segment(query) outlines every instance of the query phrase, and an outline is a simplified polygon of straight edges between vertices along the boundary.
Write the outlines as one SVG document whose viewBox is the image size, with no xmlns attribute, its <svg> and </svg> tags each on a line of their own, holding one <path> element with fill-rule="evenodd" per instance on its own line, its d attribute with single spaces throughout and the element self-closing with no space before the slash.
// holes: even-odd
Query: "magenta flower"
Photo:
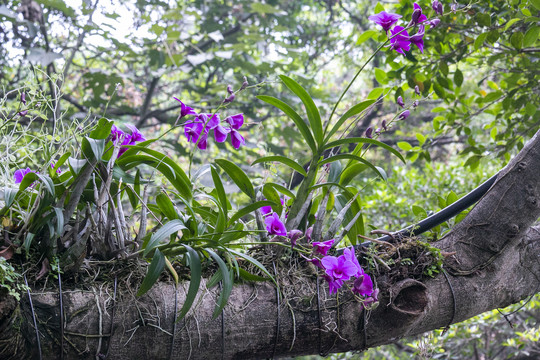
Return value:
<svg viewBox="0 0 540 360">
<path fill-rule="evenodd" d="M 237 131 L 233 129 L 231 131 L 231 138 L 232 144 L 235 149 L 239 149 L 242 145 L 245 145 L 245 140 L 241 134 Z"/>
<path fill-rule="evenodd" d="M 353 286 L 352 290 L 353 292 L 362 296 L 369 296 L 373 294 L 373 284 L 372 280 L 370 276 L 366 274 L 363 274 L 355 280 Z"/>
<path fill-rule="evenodd" d="M 196 143 L 198 140 L 203 130 L 204 126 L 204 124 L 200 122 L 191 121 L 187 123 L 186 122 L 184 129 L 185 134 L 188 140 L 188 142 L 191 142 Z"/>
<path fill-rule="evenodd" d="M 14 182 L 17 184 L 21 183 L 25 175 L 32 172 L 36 172 L 27 167 L 26 169 L 19 169 L 14 172 L 13 179 L 14 177 Z"/>
<path fill-rule="evenodd" d="M 299 230 L 295 229 L 289 232 L 287 236 L 290 239 L 291 243 L 291 248 L 294 248 L 296 245 L 297 241 L 303 234 L 303 232 Z"/>
<path fill-rule="evenodd" d="M 335 239 L 331 239 L 323 242 L 313 242 L 312 245 L 314 249 L 315 253 L 318 253 L 324 256 L 326 256 L 328 252 L 331 248 L 334 243 L 335 243 Z M 306 231 L 306 235 L 307 237 L 307 233 Z"/>
<path fill-rule="evenodd" d="M 226 141 L 228 134 L 231 130 L 229 129 L 227 129 L 220 125 L 217 125 L 214 129 L 214 135 L 216 142 L 217 142 L 221 143 Z"/>
<path fill-rule="evenodd" d="M 231 127 L 231 128 L 236 130 L 240 129 L 244 122 L 244 117 L 242 113 L 234 115 L 233 115 L 226 118 L 225 121 L 228 122 Z"/>
<path fill-rule="evenodd" d="M 379 288 L 375 289 L 374 289 L 371 295 L 365 299 L 363 303 L 364 307 L 367 307 L 378 301 Z"/>
<path fill-rule="evenodd" d="M 386 32 L 397 22 L 400 17 L 401 19 L 401 15 L 391 13 L 387 13 L 383 11 L 379 13 L 378 14 L 369 16 L 368 19 L 372 21 L 381 26 Z"/>
<path fill-rule="evenodd" d="M 206 123 L 206 129 L 209 130 L 213 129 L 219 125 L 220 123 L 220 118 L 219 114 L 199 114 L 197 117 L 197 121 L 201 121 L 205 123 Z"/>
<path fill-rule="evenodd" d="M 322 270 L 326 270 L 325 269 L 321 262 L 319 258 L 315 257 L 311 259 L 301 254 L 300 254 L 305 260 L 311 263 Z"/>
<path fill-rule="evenodd" d="M 326 270 L 326 274 L 333 278 L 331 279 L 344 281 L 349 280 L 351 276 L 355 275 L 357 272 L 357 268 L 352 262 L 348 260 L 342 255 L 338 257 L 332 256 L 326 256 L 322 258 L 321 262 Z"/>
<path fill-rule="evenodd" d="M 114 143 L 116 143 L 118 139 L 123 138 L 125 135 L 125 133 L 115 125 L 113 123 L 111 130 L 111 141 Z"/>
<path fill-rule="evenodd" d="M 204 150 L 207 148 L 207 144 L 208 134 L 206 130 L 201 136 L 201 138 L 197 145 L 198 148 L 202 150 Z"/>
<path fill-rule="evenodd" d="M 417 46 L 419 50 L 423 53 L 424 45 L 423 36 L 424 38 L 425 31 L 424 26 L 419 26 L 419 30 L 416 34 L 409 37 L 409 41 L 413 44 Z"/>
<path fill-rule="evenodd" d="M 414 24 L 418 24 L 423 22 L 427 20 L 427 16 L 426 15 L 422 13 L 422 8 L 416 3 L 414 3 L 413 8 L 414 8 L 411 21 L 413 25 Z"/>
<path fill-rule="evenodd" d="M 131 130 L 131 138 L 130 145 L 134 145 L 136 141 L 137 142 L 145 141 L 146 139 L 142 133 L 133 125 L 129 124 L 125 125 Z"/>
<path fill-rule="evenodd" d="M 354 248 L 352 246 L 349 248 L 344 249 L 343 256 L 354 264 L 357 270 L 357 271 L 353 276 L 358 278 L 359 277 L 365 274 L 365 273 L 361 266 L 360 265 L 356 256 Z"/>
<path fill-rule="evenodd" d="M 264 216 L 268 215 L 272 213 L 272 208 L 269 204 L 268 206 L 264 206 L 260 208 L 261 212 L 263 215 Z"/>
<path fill-rule="evenodd" d="M 407 31 L 403 27 L 399 26 L 395 26 L 391 31 L 391 35 L 390 42 L 391 43 L 390 48 L 394 49 L 399 53 L 404 54 L 404 51 L 410 51 L 410 46 L 409 35 Z"/>
<path fill-rule="evenodd" d="M 443 15 L 443 6 L 441 2 L 437 0 L 436 0 L 432 2 L 432 7 L 436 14 L 441 15 Z"/>
<path fill-rule="evenodd" d="M 324 275 L 325 280 L 328 282 L 329 287 L 329 291 L 330 295 L 337 293 L 340 288 L 341 288 L 343 284 L 343 280 L 335 279 L 328 275 Z"/>
<path fill-rule="evenodd" d="M 181 103 L 181 111 L 180 118 L 182 118 L 188 115 L 197 115 L 197 114 L 194 109 L 184 104 L 182 101 L 175 97 L 172 97 L 176 100 Z"/>
<path fill-rule="evenodd" d="M 284 225 L 279 218 L 278 214 L 273 212 L 272 216 L 267 217 L 265 220 L 266 228 L 269 234 L 272 235 L 287 236 L 287 232 L 285 227 Z"/>
<path fill-rule="evenodd" d="M 305 236 L 307 240 L 311 242 L 312 240 L 312 238 L 313 226 L 309 227 L 306 231 Z"/>
<path fill-rule="evenodd" d="M 402 112 L 398 117 L 399 120 L 404 120 L 410 115 L 410 111 L 408 110 L 406 110 Z"/>
</svg>

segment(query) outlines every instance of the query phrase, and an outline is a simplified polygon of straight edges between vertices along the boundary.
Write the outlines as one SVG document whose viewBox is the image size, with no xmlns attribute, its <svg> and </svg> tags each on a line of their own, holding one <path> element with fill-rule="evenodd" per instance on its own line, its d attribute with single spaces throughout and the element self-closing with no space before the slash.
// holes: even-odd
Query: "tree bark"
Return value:
<svg viewBox="0 0 540 360">
<path fill-rule="evenodd" d="M 433 245 L 446 253 L 443 271 L 434 278 L 421 280 L 408 278 L 395 282 L 376 278 L 381 290 L 379 307 L 368 313 L 344 292 L 337 297 L 328 295 L 326 284 L 308 271 L 297 277 L 284 275 L 279 277 L 281 296 L 270 283 L 236 285 L 222 315 L 211 320 L 219 289 L 206 289 L 203 283 L 194 307 L 186 317 L 175 325 L 175 313 L 184 302 L 187 284 L 180 285 L 177 291 L 171 283 L 159 283 L 139 299 L 126 286 L 120 287 L 115 298 L 111 285 L 91 284 L 90 290 L 70 290 L 63 293 L 65 319 L 63 348 L 64 358 L 157 359 L 247 359 L 360 350 L 389 343 L 400 337 L 418 334 L 459 322 L 486 311 L 515 303 L 538 292 L 540 284 L 540 226 L 533 226 L 540 215 L 540 137 L 538 133 L 505 168 L 493 186 L 463 221 L 456 225 L 448 235 Z M 38 358 L 38 350 L 31 312 L 27 299 L 18 304 L 10 297 L 0 294 L 0 359 Z M 61 339 L 58 292 L 41 292 L 33 290 L 32 298 L 38 322 L 42 355 L 46 359 L 59 359 Z"/>
</svg>

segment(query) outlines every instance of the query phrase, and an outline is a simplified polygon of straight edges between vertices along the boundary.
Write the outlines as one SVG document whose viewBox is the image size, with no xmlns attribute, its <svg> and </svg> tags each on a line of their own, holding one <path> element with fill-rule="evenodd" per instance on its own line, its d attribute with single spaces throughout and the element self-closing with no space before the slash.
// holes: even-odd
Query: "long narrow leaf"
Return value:
<svg viewBox="0 0 540 360">
<path fill-rule="evenodd" d="M 279 162 L 285 165 L 286 165 L 299 173 L 304 176 L 308 176 L 306 172 L 301 165 L 296 162 L 295 161 L 284 156 L 283 156 L 275 155 L 277 156 L 272 156 L 262 157 L 256 160 L 252 163 L 252 166 L 259 163 L 268 162 Z"/>
<path fill-rule="evenodd" d="M 264 206 L 270 206 L 275 205 L 275 203 L 271 201 L 267 200 L 261 200 L 263 201 L 258 201 L 254 203 L 250 204 L 236 212 L 230 219 L 229 222 L 229 226 L 242 217 Z"/>
<path fill-rule="evenodd" d="M 323 132 L 321 119 L 319 111 L 312 98 L 304 88 L 291 78 L 284 75 L 280 75 L 281 79 L 290 90 L 300 98 L 306 109 L 307 116 L 316 141 L 319 146 L 323 143 Z"/>
<path fill-rule="evenodd" d="M 192 305 L 195 299 L 198 292 L 201 280 L 202 269 L 200 257 L 196 251 L 188 245 L 183 245 L 187 250 L 186 257 L 187 257 L 191 273 L 191 275 L 189 287 L 184 304 L 181 309 L 178 317 L 177 321 L 181 320 L 188 312 Z"/>
<path fill-rule="evenodd" d="M 140 296 L 147 292 L 155 283 L 159 277 L 165 266 L 165 258 L 163 254 L 157 248 L 153 257 L 147 273 L 136 295 Z"/>
<path fill-rule="evenodd" d="M 256 97 L 265 102 L 278 108 L 284 112 L 295 124 L 306 142 L 311 149 L 313 153 L 317 153 L 317 146 L 309 128 L 306 123 L 294 109 L 290 106 L 284 102 L 276 98 L 269 96 L 264 95 L 260 95 Z"/>
<path fill-rule="evenodd" d="M 357 104 L 352 107 L 342 115 L 330 131 L 325 137 L 324 142 L 328 141 L 334 133 L 336 133 L 346 120 L 353 116 L 358 114 L 367 108 L 371 105 L 377 101 L 374 99 L 372 100 L 367 100 Z"/>
<path fill-rule="evenodd" d="M 350 159 L 361 163 L 364 164 L 370 168 L 380 177 L 384 180 L 386 181 L 386 177 L 378 171 L 380 170 L 368 161 L 358 156 L 350 154 L 339 154 L 334 156 L 333 156 L 323 160 L 318 164 L 319 166 L 336 161 L 344 159 Z"/>
<path fill-rule="evenodd" d="M 294 193 L 293 193 L 288 189 L 281 185 L 276 183 L 269 182 L 264 185 L 265 187 L 268 186 L 272 187 L 282 194 L 294 200 L 296 197 Z"/>
<path fill-rule="evenodd" d="M 381 147 L 395 155 L 403 162 L 405 163 L 405 160 L 401 154 L 397 150 L 386 144 L 382 142 L 372 139 L 360 137 L 349 137 L 351 138 L 346 138 L 334 141 L 329 143 L 324 146 L 324 150 L 330 149 L 344 144 L 355 143 L 366 143 Z"/>
<path fill-rule="evenodd" d="M 242 169 L 235 164 L 227 160 L 223 159 L 215 160 L 216 164 L 220 166 L 240 189 L 243 192 L 247 195 L 252 199 L 256 198 L 255 197 L 255 192 L 252 184 L 249 178 Z"/>
<path fill-rule="evenodd" d="M 255 259 L 246 254 L 237 251 L 232 249 L 228 249 L 228 251 L 229 251 L 235 255 L 245 259 L 246 260 L 257 267 L 258 268 L 272 280 L 277 287 L 278 285 L 274 278 L 270 273 L 265 267 L 265 266 Z"/>
<path fill-rule="evenodd" d="M 217 192 L 218 197 L 221 208 L 225 216 L 227 215 L 227 202 L 228 204 L 227 197 L 223 184 L 216 169 L 212 166 L 211 169 L 211 174 L 216 192 Z"/>
<path fill-rule="evenodd" d="M 167 223 L 152 235 L 148 243 L 144 248 L 143 256 L 145 256 L 161 242 L 168 239 L 170 235 L 174 234 L 181 230 L 186 228 L 181 220 L 177 219 L 173 219 Z"/>
<path fill-rule="evenodd" d="M 213 319 L 217 318 L 222 311 L 226 304 L 231 293 L 233 285 L 232 277 L 225 263 L 216 253 L 209 249 L 205 249 L 210 255 L 218 264 L 219 268 L 223 276 L 223 287 L 220 294 L 216 307 L 213 313 L 212 318 Z"/>
</svg>

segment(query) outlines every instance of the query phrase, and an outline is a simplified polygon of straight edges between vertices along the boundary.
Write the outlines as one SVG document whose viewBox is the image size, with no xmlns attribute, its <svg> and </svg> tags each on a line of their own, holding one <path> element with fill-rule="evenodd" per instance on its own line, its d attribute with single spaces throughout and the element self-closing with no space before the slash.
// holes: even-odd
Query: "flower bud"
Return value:
<svg viewBox="0 0 540 360">
<path fill-rule="evenodd" d="M 247 78 L 248 77 L 244 76 L 242 85 L 240 90 L 244 90 L 249 84 L 247 80 Z"/>
<path fill-rule="evenodd" d="M 418 21 L 422 13 L 422 10 L 417 8 L 417 9 L 414 10 L 412 14 L 411 21 L 412 24 L 418 24 Z"/>
<path fill-rule="evenodd" d="M 365 132 L 365 136 L 368 138 L 372 138 L 373 130 L 373 128 L 372 127 L 368 127 Z"/>
<path fill-rule="evenodd" d="M 414 89 L 414 90 L 416 94 L 417 95 L 421 95 L 421 93 L 418 85 L 416 85 Z"/>
<path fill-rule="evenodd" d="M 24 91 L 23 94 L 22 92 L 20 96 L 20 100 L 25 106 L 26 104 L 26 96 Z"/>
<path fill-rule="evenodd" d="M 404 120 L 409 117 L 410 113 L 410 111 L 408 110 L 406 110 L 402 112 L 398 117 L 399 120 Z"/>
<path fill-rule="evenodd" d="M 229 94 L 233 94 L 232 86 L 230 85 L 227 86 L 227 91 Z"/>
<path fill-rule="evenodd" d="M 429 25 L 433 28 L 435 28 L 440 23 L 440 19 L 436 18 L 434 19 L 433 19 L 429 21 L 428 22 Z"/>
<path fill-rule="evenodd" d="M 381 124 L 381 126 L 386 132 L 387 128 L 387 124 L 386 120 L 383 120 Z"/>
<path fill-rule="evenodd" d="M 233 102 L 235 98 L 235 94 L 234 93 L 232 94 L 224 100 L 224 103 L 229 103 Z"/>
<path fill-rule="evenodd" d="M 419 104 L 419 101 L 417 100 L 415 100 L 412 105 L 414 107 L 412 108 L 416 108 Z"/>
<path fill-rule="evenodd" d="M 437 0 L 436 0 L 432 2 L 432 7 L 435 12 L 439 15 L 443 15 L 443 6 L 441 2 Z"/>
<path fill-rule="evenodd" d="M 402 96 L 398 96 L 397 101 L 396 101 L 399 106 L 403 108 L 405 106 Z"/>
<path fill-rule="evenodd" d="M 18 114 L 22 117 L 26 116 L 28 114 L 28 110 L 22 110 L 24 111 L 20 111 Z"/>
</svg>

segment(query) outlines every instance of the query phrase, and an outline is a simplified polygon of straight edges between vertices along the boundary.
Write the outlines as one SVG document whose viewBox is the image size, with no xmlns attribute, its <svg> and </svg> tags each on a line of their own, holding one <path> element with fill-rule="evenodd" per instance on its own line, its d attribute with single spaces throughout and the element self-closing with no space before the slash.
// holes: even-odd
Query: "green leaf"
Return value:
<svg viewBox="0 0 540 360">
<path fill-rule="evenodd" d="M 308 175 L 301 165 L 296 162 L 295 161 L 284 156 L 281 156 L 277 155 L 275 156 L 270 156 L 262 157 L 254 161 L 251 165 L 252 166 L 259 163 L 268 162 L 279 162 L 285 165 L 286 165 L 299 173 L 305 177 Z"/>
<path fill-rule="evenodd" d="M 103 155 L 106 143 L 104 139 L 93 139 L 89 137 L 84 137 L 82 141 L 82 151 L 87 159 L 91 159 L 93 154 L 94 159 L 101 160 Z"/>
<path fill-rule="evenodd" d="M 190 268 L 190 282 L 188 291 L 186 297 L 185 301 L 180 311 L 177 321 L 181 320 L 188 312 L 192 305 L 195 299 L 199 289 L 201 280 L 202 269 L 201 262 L 200 258 L 198 254 L 194 249 L 189 246 L 184 244 L 183 246 L 187 249 L 187 253 L 185 255 L 188 261 L 188 264 Z"/>
<path fill-rule="evenodd" d="M 330 139 L 333 134 L 335 134 L 347 119 L 358 114 L 367 108 L 371 105 L 377 101 L 371 98 L 371 100 L 367 100 L 357 104 L 352 107 L 342 115 L 330 131 L 326 136 L 324 140 L 325 144 Z"/>
<path fill-rule="evenodd" d="M 168 240 L 171 235 L 176 233 L 181 230 L 186 228 L 181 220 L 175 219 L 168 222 L 164 225 L 157 231 L 153 233 L 148 243 L 144 248 L 143 256 L 146 256 L 148 253 L 159 245 L 159 243 L 165 240 Z"/>
<path fill-rule="evenodd" d="M 224 261 L 214 252 L 207 248 L 205 250 L 209 253 L 212 258 L 217 262 L 219 267 L 219 271 L 221 271 L 223 278 L 223 287 L 220 294 L 216 307 L 213 313 L 212 318 L 213 319 L 217 318 L 222 311 L 227 302 L 232 290 L 233 284 L 232 274 L 229 271 Z"/>
<path fill-rule="evenodd" d="M 49 194 L 54 197 L 55 195 L 55 189 L 53 180 L 48 176 L 39 174 L 36 173 L 37 177 L 41 180 L 41 182 Z"/>
<path fill-rule="evenodd" d="M 13 203 L 17 194 L 18 190 L 16 189 L 10 188 L 6 186 L 4 188 L 4 200 L 3 198 L 6 207 L 10 207 Z"/>
<path fill-rule="evenodd" d="M 323 160 L 319 162 L 318 166 L 321 166 L 328 163 L 339 160 L 348 159 L 356 161 L 361 163 L 369 167 L 380 177 L 384 180 L 386 179 L 373 164 L 366 160 L 361 157 L 351 154 L 339 154 L 334 156 L 333 156 Z"/>
<path fill-rule="evenodd" d="M 514 18 L 510 20 L 509 20 L 506 25 L 504 30 L 506 31 L 507 30 L 514 24 L 517 22 L 523 20 L 519 18 Z M 538 1 L 540 2 L 540 0 L 535 0 Z"/>
<path fill-rule="evenodd" d="M 372 99 L 376 100 L 377 99 L 383 94 L 384 90 L 384 89 L 380 87 L 376 87 L 378 88 L 375 88 L 368 94 L 367 99 Z"/>
<path fill-rule="evenodd" d="M 475 50 L 478 50 L 484 43 L 488 34 L 489 33 L 482 33 L 475 39 L 474 46 Z"/>
<path fill-rule="evenodd" d="M 239 210 L 232 216 L 231 217 L 229 221 L 229 226 L 239 219 L 248 214 L 264 206 L 275 206 L 276 204 L 275 202 L 267 200 L 261 200 L 263 201 L 258 201 L 254 203 L 250 204 Z"/>
<path fill-rule="evenodd" d="M 407 142 L 403 141 L 399 141 L 398 143 L 397 141 L 397 146 L 404 151 L 409 151 L 413 149 L 412 145 Z"/>
<path fill-rule="evenodd" d="M 297 82 L 290 78 L 284 75 L 280 75 L 281 79 L 290 90 L 300 98 L 305 107 L 308 118 L 316 143 L 320 146 L 323 140 L 323 132 L 321 119 L 318 108 L 316 106 L 313 100 L 306 90 L 301 87 Z"/>
<path fill-rule="evenodd" d="M 157 248 L 152 260 L 147 273 L 136 295 L 140 296 L 146 293 L 155 283 L 159 277 L 165 266 L 165 258 L 163 254 Z"/>
<path fill-rule="evenodd" d="M 356 45 L 359 45 L 370 39 L 379 34 L 380 33 L 374 30 L 366 30 L 358 36 L 356 43 Z"/>
<path fill-rule="evenodd" d="M 461 87 L 461 86 L 463 83 L 464 77 L 462 72 L 458 69 L 456 69 L 456 71 L 454 73 L 454 82 L 457 87 Z"/>
<path fill-rule="evenodd" d="M 88 160 L 84 159 L 78 159 L 71 157 L 68 158 L 68 163 L 70 167 L 71 172 L 76 175 L 79 174 L 79 173 L 84 166 L 88 163 Z"/>
<path fill-rule="evenodd" d="M 214 186 L 216 190 L 221 208 L 225 217 L 227 216 L 227 208 L 228 210 L 227 203 L 228 205 L 227 197 L 223 184 L 219 176 L 219 175 L 214 166 L 211 166 L 211 175 L 213 180 Z"/>
<path fill-rule="evenodd" d="M 540 0 L 529 0 L 529 3 L 535 8 L 539 11 L 540 11 Z"/>
<path fill-rule="evenodd" d="M 540 27 L 538 26 L 532 26 L 525 34 L 524 38 L 523 39 L 523 47 L 529 47 L 533 45 L 536 41 L 537 40 L 540 33 Z"/>
<path fill-rule="evenodd" d="M 281 185 L 276 183 L 269 182 L 264 185 L 265 187 L 270 186 L 272 187 L 282 194 L 293 200 L 296 198 L 295 194 L 293 193 L 288 189 Z"/>
<path fill-rule="evenodd" d="M 380 147 L 390 152 L 398 157 L 401 161 L 405 163 L 405 160 L 401 154 L 396 150 L 390 146 L 374 139 L 365 138 L 361 137 L 349 137 L 351 138 L 346 138 L 334 141 L 329 143 L 324 146 L 324 150 L 330 149 L 344 144 L 356 143 L 358 144 L 362 143 L 366 143 Z"/>
<path fill-rule="evenodd" d="M 384 6 L 379 2 L 378 2 L 375 7 L 374 9 L 374 13 L 377 14 L 383 11 L 385 11 Z"/>
<path fill-rule="evenodd" d="M 262 188 L 262 192 L 266 199 L 275 203 L 271 205 L 273 211 L 279 214 L 281 214 L 283 209 L 283 205 L 281 203 L 281 198 L 279 194 L 275 188 L 271 186 L 267 186 L 265 183 Z"/>
<path fill-rule="evenodd" d="M 192 199 L 192 186 L 191 182 L 185 173 L 178 164 L 167 156 L 157 151 L 149 149 L 143 146 L 137 145 L 132 147 L 117 160 L 117 164 L 125 171 L 136 166 L 143 163 L 153 167 L 166 177 L 178 191 L 182 197 L 188 201 Z M 139 154 L 135 155 L 137 151 L 141 151 L 147 154 Z M 149 144 L 151 141 L 147 142 L 143 142 Z"/>
<path fill-rule="evenodd" d="M 159 208 L 164 215 L 170 220 L 178 219 L 179 217 L 175 208 L 174 205 L 170 199 L 166 194 L 162 192 L 156 196 L 156 203 Z"/>
<path fill-rule="evenodd" d="M 513 47 L 519 50 L 522 48 L 523 44 L 523 33 L 522 33 L 518 31 L 516 32 L 514 32 L 510 38 L 510 42 Z"/>
<path fill-rule="evenodd" d="M 60 237 L 62 235 L 64 226 L 64 218 L 62 209 L 57 207 L 55 207 L 53 208 L 56 216 L 56 236 Z"/>
<path fill-rule="evenodd" d="M 88 137 L 92 139 L 106 139 L 111 133 L 113 122 L 105 118 L 99 118 L 98 123 L 90 133 Z"/>
<path fill-rule="evenodd" d="M 311 149 L 313 153 L 317 153 L 317 147 L 314 140 L 309 128 L 306 123 L 294 109 L 287 104 L 280 100 L 270 96 L 260 95 L 257 98 L 267 103 L 276 107 L 284 112 L 295 124 L 306 142 Z"/>
<path fill-rule="evenodd" d="M 246 254 L 236 251 L 232 249 L 228 249 L 228 251 L 237 256 L 242 258 L 246 260 L 258 268 L 265 274 L 269 277 L 272 282 L 278 286 L 277 283 L 273 277 L 265 267 L 265 266 L 255 259 Z"/>
<path fill-rule="evenodd" d="M 165 264 L 167 268 L 173 277 L 176 287 L 179 283 L 179 278 L 178 274 L 174 268 L 172 264 L 166 256 L 165 257 Z"/>
<path fill-rule="evenodd" d="M 28 232 L 25 237 L 25 239 L 23 243 L 23 247 L 24 247 L 26 253 L 28 254 L 30 246 L 35 235 L 36 234 Z"/>
<path fill-rule="evenodd" d="M 374 71 L 375 73 L 375 77 L 378 82 L 382 84 L 386 84 L 388 82 L 387 77 L 387 75 L 385 71 L 381 69 L 377 68 L 376 67 Z"/>
<path fill-rule="evenodd" d="M 239 270 L 239 275 L 241 279 L 246 281 L 253 282 L 261 282 L 269 280 L 268 278 L 252 274 L 245 270 L 241 268 Z"/>
<path fill-rule="evenodd" d="M 214 162 L 221 167 L 239 188 L 243 192 L 247 195 L 254 200 L 255 198 L 255 192 L 252 184 L 248 177 L 240 167 L 229 161 L 224 159 L 218 159 Z"/>
<path fill-rule="evenodd" d="M 282 11 L 268 4 L 258 2 L 254 2 L 250 4 L 252 12 L 258 13 L 261 14 L 269 14 L 282 13 Z"/>
<path fill-rule="evenodd" d="M 350 181 L 365 170 L 369 168 L 369 166 L 365 164 L 360 163 L 353 163 L 355 164 L 348 165 L 343 171 L 339 180 L 339 184 L 343 186 L 345 186 L 350 183 Z"/>
</svg>

